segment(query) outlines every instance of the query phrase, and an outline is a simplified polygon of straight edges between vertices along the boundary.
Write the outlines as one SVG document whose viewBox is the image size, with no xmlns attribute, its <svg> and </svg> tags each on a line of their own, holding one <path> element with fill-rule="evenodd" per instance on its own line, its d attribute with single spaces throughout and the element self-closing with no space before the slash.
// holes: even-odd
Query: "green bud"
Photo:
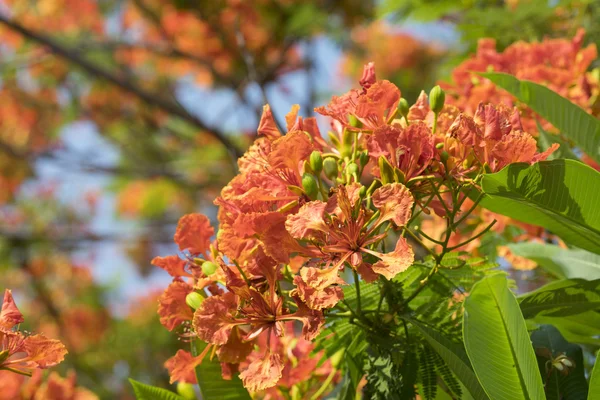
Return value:
<svg viewBox="0 0 600 400">
<path fill-rule="evenodd" d="M 443 148 L 444 147 L 444 143 L 442 142 L 438 143 L 437 143 L 435 147 L 437 148 L 435 149 L 439 149 L 438 150 Z"/>
<path fill-rule="evenodd" d="M 353 162 L 350 162 L 346 167 L 346 173 L 352 175 L 357 174 L 359 170 L 359 168 L 357 164 Z"/>
<path fill-rule="evenodd" d="M 364 186 L 362 186 L 359 190 L 359 196 L 364 199 L 365 196 L 367 192 L 367 188 Z"/>
<path fill-rule="evenodd" d="M 204 299 L 200 294 L 194 291 L 194 292 L 189 293 L 186 297 L 186 302 L 191 308 L 195 310 L 199 308 L 202 303 Z"/>
<path fill-rule="evenodd" d="M 201 266 L 202 270 L 206 276 L 210 276 L 215 273 L 215 272 L 218 268 L 218 266 L 214 263 L 209 261 L 205 261 Z"/>
<path fill-rule="evenodd" d="M 188 400 L 196 400 L 197 398 L 194 389 L 194 385 L 192 384 L 182 382 L 178 382 L 177 387 L 177 393 L 185 399 Z"/>
<path fill-rule="evenodd" d="M 338 168 L 338 164 L 336 160 L 332 157 L 327 157 L 323 162 L 323 169 L 326 176 L 328 179 L 333 180 L 337 177 L 339 172 Z"/>
<path fill-rule="evenodd" d="M 394 168 L 394 174 L 395 180 L 393 181 L 398 182 L 404 184 L 406 181 L 406 177 L 404 173 L 404 172 L 397 168 Z"/>
<path fill-rule="evenodd" d="M 442 151 L 440 154 L 440 159 L 445 165 L 449 157 L 449 153 L 445 151 Z"/>
<path fill-rule="evenodd" d="M 401 98 L 399 101 L 398 109 L 403 117 L 407 118 L 409 111 L 410 108 L 408 103 L 406 99 L 405 98 Z"/>
<path fill-rule="evenodd" d="M 363 150 L 359 155 L 359 160 L 360 164 L 362 167 L 366 166 L 369 161 L 369 155 L 367 150 Z"/>
<path fill-rule="evenodd" d="M 323 168 L 323 160 L 322 156 L 320 152 L 315 150 L 311 154 L 309 160 L 309 164 L 312 170 L 315 174 L 320 174 Z"/>
<path fill-rule="evenodd" d="M 445 93 L 438 84 L 430 91 L 429 99 L 430 109 L 437 115 L 443 108 L 445 100 Z"/>
<path fill-rule="evenodd" d="M 305 173 L 302 178 L 302 184 L 304 191 L 308 197 L 315 200 L 318 194 L 318 186 L 317 182 L 315 178 L 312 174 Z"/>
<path fill-rule="evenodd" d="M 393 183 L 395 181 L 394 174 L 394 169 L 387 159 L 383 156 L 380 156 L 378 160 L 378 164 L 380 171 L 381 179 L 383 184 Z"/>
<path fill-rule="evenodd" d="M 300 187 L 293 185 L 288 185 L 287 188 L 295 194 L 299 196 L 302 196 L 304 193 L 303 189 Z"/>
</svg>

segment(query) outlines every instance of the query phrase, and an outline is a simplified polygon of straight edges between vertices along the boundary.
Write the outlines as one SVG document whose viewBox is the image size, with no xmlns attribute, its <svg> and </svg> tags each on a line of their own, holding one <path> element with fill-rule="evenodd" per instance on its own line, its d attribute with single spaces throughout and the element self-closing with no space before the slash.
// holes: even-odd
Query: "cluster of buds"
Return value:
<svg viewBox="0 0 600 400">
<path fill-rule="evenodd" d="M 159 313 L 163 324 L 171 330 L 181 327 L 184 335 L 199 338 L 209 344 L 198 357 L 182 350 L 167 363 L 173 380 L 195 382 L 194 369 L 210 353 L 219 357 L 225 377 L 238 372 L 245 386 L 252 392 L 268 389 L 278 384 L 293 366 L 285 361 L 290 350 L 280 346 L 282 335 L 301 336 L 300 340 L 311 341 L 316 337 L 330 312 L 353 312 L 344 300 L 343 286 L 361 281 L 368 283 L 381 279 L 393 279 L 413 265 L 414 255 L 409 239 L 411 223 L 423 212 L 428 213 L 431 207 L 438 215 L 461 206 L 447 204 L 443 193 L 453 192 L 453 201 L 465 201 L 464 189 L 477 187 L 478 176 L 487 171 L 496 171 L 513 162 L 534 162 L 545 159 L 556 147 L 542 153 L 537 152 L 535 139 L 523 130 L 516 111 L 504 106 L 480 105 L 474 115 L 462 113 L 455 107 L 445 104 L 445 94 L 436 86 L 427 97 L 424 91 L 412 107 L 401 96 L 400 90 L 389 81 L 377 81 L 371 64 L 366 67 L 360 82 L 362 88 L 332 99 L 329 105 L 315 110 L 332 119 L 328 142 L 323 138 L 314 118 L 299 118 L 297 105 L 286 117 L 287 133 L 279 132 L 269 107 L 265 106 L 258 130 L 260 137 L 239 161 L 239 173 L 222 191 L 215 203 L 218 207 L 219 232 L 211 244 L 214 231 L 207 217 L 199 214 L 186 215 L 180 221 L 174 236 L 182 255 L 156 258 L 153 263 L 169 272 L 175 278 L 160 299 Z M 385 252 L 385 243 L 395 243 L 393 250 Z M 315 378 L 309 370 L 304 381 Z"/>
<path fill-rule="evenodd" d="M 29 335 L 18 330 L 18 325 L 24 321 L 23 316 L 17 307 L 13 299 L 11 291 L 7 289 L 4 294 L 4 297 L 0 314 L 0 371 L 4 370 L 23 375 L 31 376 L 32 372 L 37 369 L 45 369 L 56 365 L 63 361 L 64 357 L 67 353 L 65 346 L 59 340 L 49 339 L 40 334 Z"/>
</svg>

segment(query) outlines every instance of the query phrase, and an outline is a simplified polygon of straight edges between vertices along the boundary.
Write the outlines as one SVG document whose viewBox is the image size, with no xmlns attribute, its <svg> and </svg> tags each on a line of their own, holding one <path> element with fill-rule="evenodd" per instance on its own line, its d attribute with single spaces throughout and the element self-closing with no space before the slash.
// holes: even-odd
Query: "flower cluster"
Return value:
<svg viewBox="0 0 600 400">
<path fill-rule="evenodd" d="M 0 370 L 5 370 L 24 375 L 31 375 L 32 371 L 39 368 L 44 369 L 54 366 L 63 361 L 64 357 L 67 353 L 65 346 L 59 340 L 49 339 L 41 334 L 31 335 L 27 335 L 23 332 L 13 329 L 25 320 L 17 307 L 13 299 L 11 291 L 7 289 L 5 292 L 0 315 Z"/>
<path fill-rule="evenodd" d="M 350 305 L 344 301 L 344 287 L 349 284 L 395 278 L 413 264 L 412 232 L 407 228 L 420 213 L 456 214 L 467 198 L 466 192 L 478 186 L 478 177 L 484 171 L 497 171 L 512 162 L 533 163 L 546 158 L 556 147 L 538 154 L 535 139 L 524 131 L 517 111 L 506 106 L 480 104 L 473 114 L 460 112 L 455 106 L 444 104 L 444 92 L 437 86 L 428 97 L 424 92 L 410 108 L 396 86 L 388 81 L 377 81 L 372 63 L 365 67 L 359 88 L 334 99 L 316 112 L 331 118 L 329 141 L 323 139 L 315 118 L 299 118 L 297 105 L 286 117 L 287 133 L 280 132 L 269 107 L 265 106 L 258 130 L 260 137 L 239 161 L 239 173 L 222 191 L 215 203 L 218 207 L 219 232 L 211 244 L 215 232 L 206 216 L 199 214 L 184 215 L 178 225 L 174 239 L 183 254 L 156 258 L 153 262 L 175 278 L 159 300 L 159 313 L 162 324 L 170 330 L 180 329 L 183 336 L 197 338 L 209 344 L 196 358 L 183 350 L 167 362 L 173 380 L 194 382 L 193 369 L 213 353 L 221 361 L 224 377 L 238 372 L 246 388 L 254 392 L 268 389 L 289 378 L 291 365 L 287 363 L 291 349 L 285 349 L 286 336 L 309 342 L 315 338 L 329 315 L 335 311 L 352 312 Z M 304 380 L 314 378 L 317 370 L 303 368 Z M 448 201 L 444 193 L 459 193 Z M 391 243 L 393 250 L 384 250 Z"/>
<path fill-rule="evenodd" d="M 449 94 L 449 102 L 464 111 L 470 112 L 476 109 L 481 102 L 513 104 L 514 97 L 491 82 L 479 76 L 476 72 L 503 72 L 516 76 L 517 78 L 537 82 L 560 94 L 588 111 L 592 111 L 593 104 L 599 95 L 597 74 L 586 72 L 597 56 L 597 49 L 593 43 L 583 48 L 584 30 L 580 29 L 572 40 L 562 39 L 546 39 L 541 42 L 516 42 L 501 52 L 496 51 L 496 43 L 494 39 L 487 38 L 479 40 L 477 53 L 454 69 L 452 74 L 453 82 L 449 84 L 440 83 Z M 529 109 L 522 109 L 523 124 L 529 132 L 537 132 L 535 115 Z M 545 129 L 551 129 L 551 125 L 544 123 Z"/>
</svg>

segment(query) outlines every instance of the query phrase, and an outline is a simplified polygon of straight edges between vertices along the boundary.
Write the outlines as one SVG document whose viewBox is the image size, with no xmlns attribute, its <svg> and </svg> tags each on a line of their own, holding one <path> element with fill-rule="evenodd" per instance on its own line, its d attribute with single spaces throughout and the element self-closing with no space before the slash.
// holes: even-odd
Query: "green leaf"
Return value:
<svg viewBox="0 0 600 400">
<path fill-rule="evenodd" d="M 564 278 L 573 279 L 577 278 L 589 280 L 600 279 L 600 256 L 596 254 L 580 249 L 565 249 L 556 245 L 528 242 L 523 243 L 509 244 L 508 246 L 513 254 L 527 258 L 534 261 L 548 272 L 559 278 Z"/>
<path fill-rule="evenodd" d="M 247 390 L 243 387 L 242 382 L 235 373 L 231 380 L 226 380 L 222 378 L 220 363 L 215 359 L 211 360 L 207 355 L 196 369 L 196 375 L 202 396 L 202 400 L 216 400 L 229 399 L 250 400 L 251 398 Z M 192 354 L 195 356 L 199 355 L 206 348 L 207 344 L 199 339 L 192 342 Z"/>
<path fill-rule="evenodd" d="M 429 327 L 411 319 L 410 322 L 419 329 L 429 344 L 440 356 L 462 383 L 474 398 L 484 400 L 488 398 L 472 369 L 471 363 L 469 359 L 462 343 L 457 343 L 452 341 L 439 332 Z"/>
<path fill-rule="evenodd" d="M 556 143 L 560 145 L 558 149 L 548 156 L 547 160 L 559 159 L 563 158 L 577 160 L 579 161 L 579 159 L 573 152 L 568 144 L 557 135 L 554 135 L 545 131 L 542 127 L 539 122 L 536 121 L 538 129 L 539 134 L 538 139 L 538 146 L 540 149 L 540 151 L 544 151 L 551 147 L 552 145 Z"/>
<path fill-rule="evenodd" d="M 172 392 L 165 389 L 144 384 L 132 379 L 128 379 L 133 387 L 137 400 L 185 400 L 184 398 Z"/>
<path fill-rule="evenodd" d="M 516 400 L 520 399 L 535 400 L 545 398 L 541 377 L 538 370 L 536 358 L 529 337 L 524 319 L 515 296 L 509 289 L 505 274 L 496 274 L 487 277 L 475 284 L 471 293 L 466 299 L 463 326 L 463 333 L 466 350 L 476 375 L 489 397 L 495 400 Z"/>
<path fill-rule="evenodd" d="M 588 166 L 573 160 L 553 160 L 540 162 L 532 165 L 521 163 L 512 164 L 496 173 L 483 175 L 482 188 L 485 195 L 481 203 L 482 206 L 492 211 L 526 223 L 544 227 L 575 246 L 600 254 L 600 208 L 596 202 L 600 195 L 600 173 Z"/>
<path fill-rule="evenodd" d="M 544 286 L 533 292 L 523 295 L 519 297 L 520 305 L 524 318 L 533 318 L 539 315 L 544 315 L 550 317 L 562 317 L 581 313 L 593 310 L 600 309 L 600 280 L 589 281 L 577 279 L 553 282 Z"/>
<path fill-rule="evenodd" d="M 569 343 L 553 325 L 543 325 L 531 333 L 531 338 L 538 362 L 539 369 L 545 381 L 546 395 L 547 400 L 573 400 L 586 399 L 588 392 L 588 384 L 585 375 L 585 371 L 583 363 L 583 352 L 581 347 L 575 344 Z M 548 362 L 562 355 L 567 356 L 574 364 L 566 370 L 569 374 L 561 374 L 555 368 L 548 374 Z"/>
<path fill-rule="evenodd" d="M 600 346 L 600 338 L 598 328 L 600 325 L 600 313 L 596 311 L 589 311 L 584 313 L 563 317 L 556 317 L 538 316 L 529 321 L 539 324 L 549 324 L 555 326 L 568 341 L 572 343 L 587 344 L 594 346 Z"/>
<path fill-rule="evenodd" d="M 600 360 L 600 350 L 596 356 L 596 361 L 593 369 L 591 375 L 589 387 L 588 400 L 600 400 L 600 362 L 597 360 Z"/>
<path fill-rule="evenodd" d="M 571 139 L 586 153 L 596 161 L 600 163 L 600 121 L 575 104 L 544 86 L 530 81 L 521 81 L 511 75 L 502 73 L 480 73 L 486 78 L 509 92 L 545 119 L 554 125 L 563 134 Z"/>
</svg>

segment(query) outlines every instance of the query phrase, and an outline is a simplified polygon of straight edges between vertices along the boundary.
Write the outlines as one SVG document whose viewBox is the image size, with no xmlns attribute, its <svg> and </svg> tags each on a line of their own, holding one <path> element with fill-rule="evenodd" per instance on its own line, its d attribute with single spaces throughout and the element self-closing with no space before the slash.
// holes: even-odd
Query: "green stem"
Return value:
<svg viewBox="0 0 600 400">
<path fill-rule="evenodd" d="M 353 273 L 354 279 L 357 295 L 357 312 L 360 316 L 361 312 L 361 301 L 360 282 L 359 277 L 357 271 L 354 269 L 352 269 Z"/>
</svg>

